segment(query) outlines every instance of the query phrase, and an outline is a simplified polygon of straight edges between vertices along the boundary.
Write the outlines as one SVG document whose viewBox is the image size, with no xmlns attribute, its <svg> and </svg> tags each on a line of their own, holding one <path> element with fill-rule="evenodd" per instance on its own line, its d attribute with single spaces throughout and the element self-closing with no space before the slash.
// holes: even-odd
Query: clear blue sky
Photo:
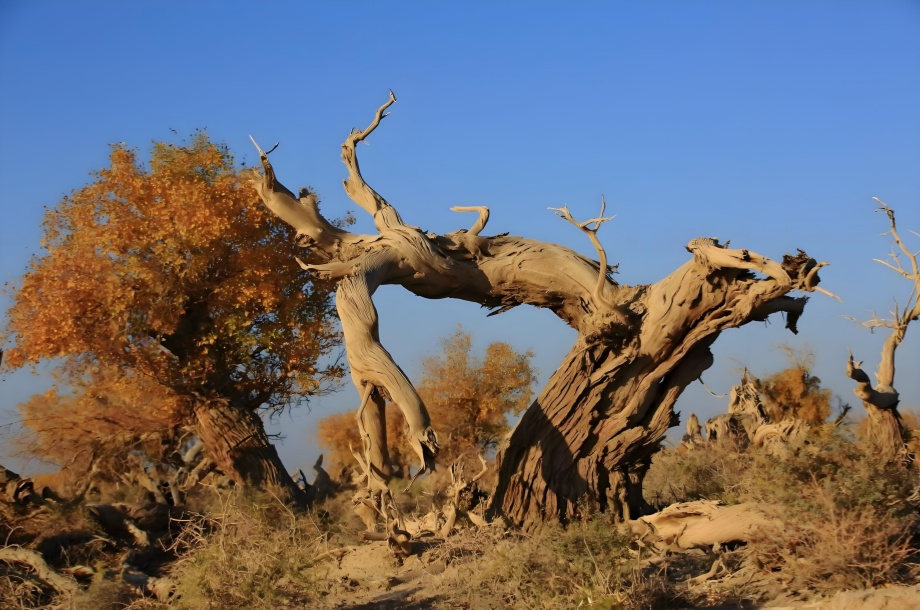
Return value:
<svg viewBox="0 0 920 610">
<path fill-rule="evenodd" d="M 897 1 L 397 2 L 62 2 L 6 0 L 0 6 L 0 277 L 15 282 L 38 249 L 42 211 L 105 165 L 112 141 L 147 150 L 149 143 L 204 127 L 250 165 L 257 160 L 246 137 L 251 133 L 263 144 L 282 142 L 272 161 L 287 186 L 313 185 L 331 217 L 356 208 L 341 190 L 340 144 L 351 127 L 364 127 L 392 87 L 400 101 L 360 153 L 365 176 L 410 222 L 441 233 L 467 226 L 471 219 L 449 212 L 451 205 L 488 205 L 493 213 L 488 230 L 556 241 L 594 256 L 588 239 L 545 209 L 567 203 L 578 218 L 595 214 L 602 193 L 616 217 L 600 235 L 624 283 L 653 283 L 687 260 L 686 241 L 710 235 L 775 258 L 798 247 L 832 264 L 821 277 L 846 303 L 815 295 L 794 337 L 777 321 L 727 332 L 716 342 L 716 364 L 704 377 L 713 391 L 726 392 L 743 364 L 762 374 L 781 368 L 780 342 L 817 352 L 817 373 L 834 392 L 853 402 L 852 383 L 842 375 L 848 345 L 873 368 L 883 339 L 841 318 L 888 312 L 895 298 L 907 299 L 907 284 L 870 259 L 889 253 L 885 219 L 872 211 L 876 195 L 897 209 L 902 232 L 920 230 L 920 1 Z M 461 322 L 482 346 L 494 338 L 534 352 L 544 380 L 571 345 L 574 334 L 549 313 L 520 310 L 489 319 L 473 304 L 420 299 L 394 287 L 378 295 L 383 343 L 413 376 L 418 362 Z M 356 392 L 349 386 L 331 398 L 313 401 L 312 412 L 285 416 L 274 426 L 288 436 L 280 451 L 291 469 L 311 461 L 314 418 L 356 404 Z M 899 354 L 898 386 L 905 407 L 920 407 L 920 327 L 911 330 Z M 47 382 L 18 372 L 0 378 L 0 423 L 15 422 L 15 405 Z M 678 410 L 706 418 L 724 409 L 725 399 L 713 399 L 697 384 L 682 397 Z M 358 230 L 372 231 L 370 220 L 359 216 Z"/>
</svg>

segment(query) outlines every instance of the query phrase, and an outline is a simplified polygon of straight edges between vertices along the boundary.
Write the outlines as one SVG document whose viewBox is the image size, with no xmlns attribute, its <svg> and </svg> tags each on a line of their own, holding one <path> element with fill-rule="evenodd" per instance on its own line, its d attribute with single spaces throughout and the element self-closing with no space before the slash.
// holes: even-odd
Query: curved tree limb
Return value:
<svg viewBox="0 0 920 610">
<path fill-rule="evenodd" d="M 359 272 L 342 279 L 338 284 L 336 303 L 345 336 L 348 359 L 356 385 L 365 397 L 361 405 L 366 405 L 374 389 L 390 399 L 401 410 L 408 428 L 407 438 L 420 461 L 420 469 L 430 471 L 435 469 L 434 459 L 438 448 L 437 438 L 430 424 L 430 419 L 425 406 L 405 374 L 385 348 L 380 344 L 377 313 L 371 297 L 379 284 L 389 262 L 382 258 L 375 261 L 366 261 Z M 367 448 L 365 454 L 373 450 Z"/>
<path fill-rule="evenodd" d="M 479 216 L 476 222 L 468 232 L 468 233 L 477 237 L 485 227 L 490 217 L 490 212 L 488 207 L 482 206 L 454 206 L 449 209 L 456 212 L 477 212 Z"/>
<path fill-rule="evenodd" d="M 351 199 L 374 218 L 375 226 L 380 230 L 401 226 L 403 222 L 398 213 L 388 202 L 366 183 L 361 173 L 357 156 L 356 145 L 367 138 L 379 125 L 383 118 L 389 115 L 384 112 L 397 100 L 394 93 L 390 90 L 388 101 L 379 107 L 371 124 L 363 130 L 353 130 L 342 145 L 342 158 L 348 170 L 349 175 L 343 184 L 345 191 Z"/>
<path fill-rule="evenodd" d="M 616 216 L 603 217 L 606 206 L 605 200 L 602 195 L 601 210 L 599 216 L 584 222 L 578 222 L 571 215 L 567 207 L 557 208 L 548 208 L 558 215 L 577 227 L 589 237 L 599 257 L 599 272 L 593 295 L 599 306 L 608 305 L 610 303 L 605 291 L 608 283 L 608 269 L 606 253 L 596 234 L 602 223 L 612 220 Z M 594 226 L 590 226 L 593 222 Z"/>
<path fill-rule="evenodd" d="M 808 298 L 788 296 L 791 291 L 818 291 L 818 271 L 823 265 L 800 252 L 775 262 L 751 251 L 725 248 L 716 239 L 694 239 L 687 247 L 694 257 L 661 281 L 651 285 L 621 286 L 609 279 L 606 253 L 596 237 L 604 215 L 578 223 L 564 207 L 556 212 L 589 236 L 601 261 L 594 261 L 559 245 L 513 236 L 481 236 L 489 216 L 486 208 L 453 208 L 457 211 L 478 211 L 480 220 L 470 229 L 443 235 L 428 234 L 403 223 L 395 209 L 362 180 L 354 147 L 377 127 L 395 98 L 392 94 L 366 130 L 352 132 L 341 149 L 349 174 L 345 191 L 373 216 L 380 235 L 343 238 L 326 246 L 313 238 L 315 246 L 325 251 L 327 262 L 309 268 L 339 281 L 337 300 L 354 381 L 363 399 L 362 424 L 371 443 L 386 443 L 367 426 L 372 406 L 365 394 L 393 399 L 409 424 L 411 442 L 425 469 L 432 467 L 437 444 L 424 405 L 409 381 L 380 343 L 372 295 L 379 285 L 397 284 L 424 298 L 460 298 L 500 312 L 523 303 L 549 309 L 578 332 L 576 344 L 512 434 L 501 458 L 498 487 L 491 507 L 524 527 L 543 518 L 568 518 L 585 494 L 625 519 L 642 513 L 641 480 L 668 427 L 678 424 L 673 407 L 682 390 L 712 364 L 711 346 L 723 329 L 738 327 L 777 312 L 787 313 L 787 326 L 792 330 Z M 271 199 L 280 188 L 259 190 L 262 200 Z M 365 454 L 360 461 L 385 461 L 384 457 Z"/>
</svg>

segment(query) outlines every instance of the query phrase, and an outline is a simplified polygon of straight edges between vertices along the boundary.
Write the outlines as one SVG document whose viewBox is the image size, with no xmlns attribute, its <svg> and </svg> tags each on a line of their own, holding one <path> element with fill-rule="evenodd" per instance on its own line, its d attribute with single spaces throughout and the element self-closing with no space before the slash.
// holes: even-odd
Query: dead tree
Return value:
<svg viewBox="0 0 920 610">
<path fill-rule="evenodd" d="M 728 441 L 740 443 L 745 446 L 753 441 L 756 430 L 768 420 L 760 395 L 759 380 L 755 377 L 745 368 L 740 383 L 731 388 L 730 397 L 727 413 L 718 415 L 708 420 L 705 426 L 708 442 Z"/>
<path fill-rule="evenodd" d="M 363 180 L 355 147 L 375 130 L 396 98 L 391 94 L 368 128 L 351 132 L 341 149 L 347 169 L 346 194 L 374 219 L 377 235 L 356 235 L 331 225 L 319 212 L 316 195 L 304 188 L 297 198 L 277 180 L 267 154 L 259 150 L 264 173 L 253 181 L 265 205 L 297 230 L 301 244 L 319 253 L 327 262 L 305 267 L 338 283 L 337 298 L 353 380 L 362 398 L 360 418 L 369 487 L 382 494 L 389 474 L 383 403 L 388 397 L 403 413 L 421 469 L 432 468 L 438 446 L 427 411 L 409 380 L 379 341 L 377 315 L 371 296 L 383 284 L 398 284 L 425 298 L 457 298 L 481 304 L 497 314 L 523 304 L 547 308 L 579 333 L 574 346 L 500 450 L 499 480 L 490 511 L 526 528 L 544 519 L 567 519 L 585 496 L 620 519 L 637 518 L 646 507 L 641 494 L 642 478 L 667 429 L 679 422 L 672 408 L 681 392 L 714 362 L 709 348 L 721 332 L 783 311 L 787 327 L 794 332 L 808 297 L 790 297 L 793 291 L 820 291 L 818 271 L 823 265 L 801 251 L 776 262 L 747 249 L 730 249 L 714 238 L 694 238 L 686 247 L 693 257 L 668 276 L 652 285 L 625 286 L 613 280 L 597 231 L 605 221 L 603 205 L 599 217 L 579 223 L 564 206 L 555 212 L 586 235 L 595 247 L 599 262 L 555 244 L 510 235 L 482 236 L 490 213 L 485 207 L 451 209 L 479 214 L 472 228 L 443 235 L 427 233 L 404 222 L 395 208 Z"/>
<path fill-rule="evenodd" d="M 875 373 L 876 381 L 874 388 L 868 375 L 862 368 L 862 362 L 855 361 L 851 351 L 847 364 L 846 375 L 858 383 L 853 392 L 860 398 L 868 416 L 870 441 L 881 460 L 888 462 L 911 459 L 906 449 L 907 431 L 903 428 L 898 410 L 899 394 L 894 386 L 896 350 L 903 341 L 909 324 L 920 317 L 920 270 L 918 266 L 918 252 L 912 252 L 903 242 L 897 230 L 894 210 L 876 198 L 879 207 L 876 211 L 882 212 L 888 217 L 894 247 L 890 255 L 891 262 L 879 259 L 874 260 L 901 275 L 911 283 L 911 289 L 906 303 L 902 308 L 895 302 L 892 319 L 881 319 L 876 316 L 869 320 L 859 323 L 872 331 L 882 328 L 891 331 L 884 342 L 878 366 Z M 900 257 L 902 253 L 907 260 L 909 268 L 905 268 Z"/>
</svg>

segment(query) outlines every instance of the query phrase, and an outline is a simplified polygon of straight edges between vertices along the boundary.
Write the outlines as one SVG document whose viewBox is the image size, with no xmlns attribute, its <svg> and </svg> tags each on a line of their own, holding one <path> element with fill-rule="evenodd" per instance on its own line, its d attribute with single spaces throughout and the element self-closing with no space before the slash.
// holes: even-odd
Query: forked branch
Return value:
<svg viewBox="0 0 920 610">
<path fill-rule="evenodd" d="M 377 213 L 386 208 L 393 210 L 387 201 L 369 186 L 362 176 L 358 162 L 356 148 L 357 143 L 363 141 L 375 130 L 382 120 L 387 116 L 386 109 L 396 101 L 394 93 L 390 91 L 388 101 L 379 107 L 371 124 L 363 130 L 353 130 L 342 145 L 342 158 L 348 170 L 349 176 L 344 182 L 344 188 L 349 197 L 363 209 L 375 218 L 375 224 L 384 223 L 378 229 L 384 228 L 396 220 L 401 224 L 401 220 L 396 214 L 394 219 L 378 219 Z"/>
<path fill-rule="evenodd" d="M 848 316 L 848 318 L 872 330 L 876 328 L 888 328 L 892 331 L 883 344 L 882 352 L 876 375 L 877 389 L 886 396 L 893 394 L 895 398 L 892 404 L 897 405 L 897 393 L 893 388 L 895 373 L 895 353 L 897 348 L 904 339 L 909 323 L 920 318 L 920 266 L 917 253 L 910 251 L 901 239 L 896 226 L 895 211 L 878 198 L 874 198 L 879 205 L 878 211 L 883 212 L 888 218 L 891 227 L 888 233 L 892 236 L 895 246 L 908 259 L 910 269 L 904 269 L 898 251 L 890 253 L 894 264 L 877 259 L 873 259 L 912 281 L 911 289 L 906 303 L 902 309 L 895 301 L 892 320 L 883 320 L 874 315 L 869 321 L 860 322 Z M 880 408 L 891 408 L 874 403 L 875 395 L 868 400 L 862 396 L 861 383 L 855 391 L 860 398 Z M 886 404 L 891 401 L 886 398 L 882 402 Z M 849 376 L 850 366 L 847 370 Z"/>
<path fill-rule="evenodd" d="M 876 197 L 872 198 L 881 206 L 876 210 L 885 213 L 889 220 L 891 228 L 889 232 L 894 240 L 894 243 L 908 259 L 910 263 L 911 271 L 909 272 L 903 268 L 899 256 L 897 252 L 892 252 L 890 256 L 895 261 L 894 265 L 879 259 L 872 259 L 901 274 L 915 283 L 915 292 L 920 281 L 920 265 L 917 258 L 920 252 L 911 252 L 903 242 L 897 230 L 895 216 L 895 211 L 885 203 Z"/>
<path fill-rule="evenodd" d="M 605 292 L 608 280 L 607 275 L 608 270 L 606 253 L 597 236 L 597 232 L 603 223 L 612 220 L 615 216 L 607 217 L 603 216 L 606 206 L 605 200 L 602 195 L 601 209 L 599 216 L 583 222 L 579 222 L 574 219 L 566 206 L 559 208 L 549 208 L 559 216 L 575 226 L 588 236 L 595 248 L 599 258 L 599 274 L 593 295 L 598 304 L 608 303 Z"/>
</svg>

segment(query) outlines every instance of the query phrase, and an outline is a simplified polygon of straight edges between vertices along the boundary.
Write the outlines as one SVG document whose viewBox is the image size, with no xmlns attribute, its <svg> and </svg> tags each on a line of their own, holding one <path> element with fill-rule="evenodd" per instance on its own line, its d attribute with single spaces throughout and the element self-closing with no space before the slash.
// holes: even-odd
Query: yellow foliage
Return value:
<svg viewBox="0 0 920 610">
<path fill-rule="evenodd" d="M 134 380 L 145 378 L 145 386 L 188 400 L 225 399 L 242 408 L 280 407 L 317 392 L 329 380 L 342 376 L 341 365 L 322 370 L 317 361 L 341 343 L 329 284 L 317 282 L 293 260 L 312 258 L 295 244 L 293 231 L 259 203 L 242 169 L 237 167 L 228 151 L 199 132 L 183 145 L 154 143 L 146 168 L 135 152 L 122 145 L 113 146 L 109 166 L 96 172 L 91 183 L 73 192 L 45 214 L 43 245 L 45 255 L 32 261 L 14 296 L 1 342 L 8 344 L 3 365 L 16 368 L 59 357 L 63 383 L 72 384 L 100 370 L 122 370 Z M 177 409 L 158 401 L 128 401 L 122 406 L 140 420 L 177 425 L 189 420 L 189 408 Z M 72 400 L 91 401 L 91 396 Z"/>
<path fill-rule="evenodd" d="M 825 421 L 831 413 L 830 403 L 832 392 L 828 389 L 821 388 L 821 379 L 811 374 L 814 363 L 814 355 L 809 353 L 798 353 L 786 346 L 785 350 L 791 362 L 790 366 L 761 380 L 761 388 L 765 407 L 771 420 L 775 422 L 785 419 L 797 419 L 808 422 L 819 423 Z"/>
<path fill-rule="evenodd" d="M 86 380 L 76 381 L 73 394 L 62 394 L 55 388 L 34 396 L 19 406 L 25 432 L 16 439 L 17 446 L 26 453 L 61 466 L 60 483 L 75 484 L 94 465 L 103 476 L 111 478 L 130 468 L 126 465 L 129 454 L 142 455 L 146 461 L 165 462 L 169 452 L 176 450 L 182 442 L 182 431 L 174 425 L 188 409 L 188 403 L 166 387 L 133 375 L 110 369 L 94 371 Z"/>
<path fill-rule="evenodd" d="M 447 464 L 464 455 L 474 456 L 494 448 L 509 428 L 506 415 L 519 413 L 530 404 L 535 374 L 531 366 L 532 352 L 518 353 L 507 343 L 495 342 L 487 347 L 484 358 L 476 358 L 472 352 L 472 339 L 470 334 L 460 329 L 442 342 L 443 353 L 423 359 L 423 378 L 418 385 L 418 391 L 428 410 L 441 446 L 438 462 Z M 362 446 L 355 419 L 356 411 L 328 416 L 319 422 L 317 434 L 320 443 L 331 450 L 332 463 L 353 464 L 354 460 L 349 451 L 349 442 L 356 451 L 361 451 Z M 405 438 L 405 426 L 398 408 L 388 404 L 386 417 L 390 461 L 395 470 L 405 470 L 417 460 Z"/>
</svg>

